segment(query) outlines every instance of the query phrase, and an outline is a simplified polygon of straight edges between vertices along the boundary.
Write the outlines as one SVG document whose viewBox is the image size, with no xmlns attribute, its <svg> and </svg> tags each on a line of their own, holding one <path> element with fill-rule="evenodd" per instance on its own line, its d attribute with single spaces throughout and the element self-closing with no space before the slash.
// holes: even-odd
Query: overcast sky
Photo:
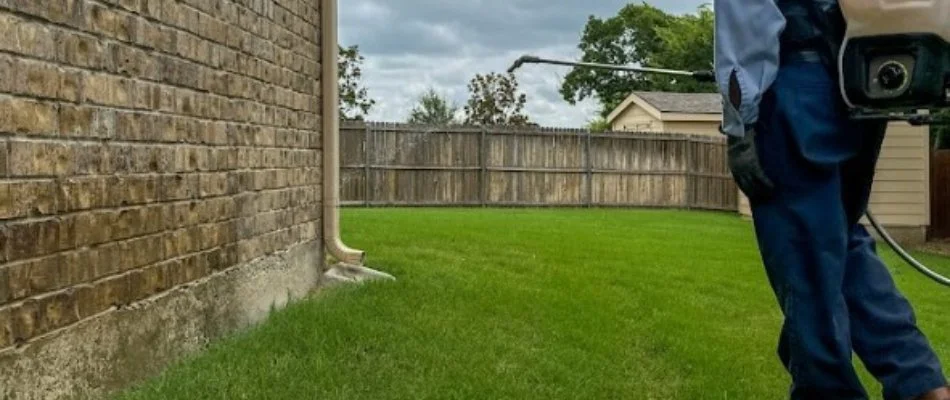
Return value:
<svg viewBox="0 0 950 400">
<path fill-rule="evenodd" d="M 467 83 L 477 73 L 502 72 L 519 56 L 526 53 L 547 57 L 575 59 L 579 56 L 577 45 L 588 16 L 608 17 L 616 14 L 629 1 L 615 0 L 343 0 L 339 4 L 340 38 L 342 46 L 359 45 L 364 57 L 364 84 L 377 103 L 369 116 L 371 120 L 404 121 L 419 95 L 431 86 L 461 107 L 467 99 Z M 573 106 L 564 101 L 558 92 L 560 83 L 570 67 L 547 65 L 530 65 L 516 72 L 521 89 L 528 97 L 527 110 L 530 117 L 541 125 L 573 127 L 580 126 L 596 115 L 597 105 L 590 101 Z M 653 0 L 648 2 L 673 14 L 694 12 L 700 4 L 712 0 Z"/>
</svg>

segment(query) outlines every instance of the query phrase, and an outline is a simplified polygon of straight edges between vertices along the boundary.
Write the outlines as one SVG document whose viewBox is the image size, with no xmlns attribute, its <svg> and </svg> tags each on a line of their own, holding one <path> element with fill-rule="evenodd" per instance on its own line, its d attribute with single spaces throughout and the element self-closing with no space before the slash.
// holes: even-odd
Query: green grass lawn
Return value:
<svg viewBox="0 0 950 400">
<path fill-rule="evenodd" d="M 326 292 L 274 314 L 267 323 L 212 346 L 206 353 L 184 362 L 119 399 L 761 399 L 783 399 L 789 382 L 774 353 L 781 317 L 759 261 L 750 224 L 730 214 L 649 210 L 542 210 L 346 209 L 343 222 L 347 244 L 368 251 L 368 265 L 396 275 L 398 281 Z M 944 360 L 950 363 L 950 292 L 899 263 L 889 251 L 883 251 L 902 290 L 915 306 L 919 322 Z M 923 260 L 942 272 L 950 272 L 950 259 L 924 255 Z M 879 386 L 861 369 L 871 395 L 878 396 Z"/>
</svg>

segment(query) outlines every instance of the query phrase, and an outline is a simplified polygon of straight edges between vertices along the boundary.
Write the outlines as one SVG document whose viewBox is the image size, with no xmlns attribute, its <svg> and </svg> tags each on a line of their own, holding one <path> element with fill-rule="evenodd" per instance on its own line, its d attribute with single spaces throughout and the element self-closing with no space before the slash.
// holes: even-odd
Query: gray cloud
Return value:
<svg viewBox="0 0 950 400">
<path fill-rule="evenodd" d="M 467 98 L 467 82 L 477 73 L 502 72 L 515 58 L 525 53 L 562 58 L 578 58 L 576 45 L 589 15 L 604 17 L 613 15 L 628 2 L 623 0 L 478 0 L 342 0 L 340 6 L 340 38 L 343 45 L 358 44 L 365 58 L 364 79 L 371 96 L 378 101 L 370 116 L 374 120 L 403 121 L 419 95 L 430 86 L 461 106 Z M 518 72 L 520 88 L 528 97 L 527 111 L 532 119 L 544 125 L 559 126 L 579 126 L 596 115 L 597 105 L 589 101 L 573 106 L 564 101 L 558 92 L 562 78 L 568 72 L 568 68 L 549 66 L 528 66 Z M 705 0 L 654 0 L 651 4 L 675 13 L 692 12 Z"/>
</svg>

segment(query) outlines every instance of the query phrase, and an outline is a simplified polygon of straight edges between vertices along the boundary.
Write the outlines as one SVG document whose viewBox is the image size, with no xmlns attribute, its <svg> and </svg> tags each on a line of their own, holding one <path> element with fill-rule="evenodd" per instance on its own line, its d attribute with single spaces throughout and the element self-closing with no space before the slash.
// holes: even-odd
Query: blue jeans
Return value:
<svg viewBox="0 0 950 400">
<path fill-rule="evenodd" d="M 792 378 L 791 399 L 868 399 L 853 367 L 852 351 L 858 355 L 870 371 L 883 385 L 885 400 L 905 400 L 947 384 L 940 364 L 923 333 L 918 329 L 912 307 L 899 292 L 881 259 L 876 254 L 875 242 L 859 221 L 866 209 L 886 123 L 849 121 L 835 81 L 821 64 L 802 62 L 781 66 L 776 82 L 762 99 L 757 144 L 764 170 L 777 186 L 777 196 L 769 201 L 752 205 L 756 235 L 767 276 L 785 318 L 779 340 L 778 356 Z"/>
</svg>

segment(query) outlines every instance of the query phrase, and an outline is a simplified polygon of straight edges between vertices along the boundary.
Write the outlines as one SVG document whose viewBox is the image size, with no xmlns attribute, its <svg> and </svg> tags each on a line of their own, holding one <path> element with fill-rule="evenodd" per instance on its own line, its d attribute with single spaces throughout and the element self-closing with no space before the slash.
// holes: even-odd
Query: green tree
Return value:
<svg viewBox="0 0 950 400">
<path fill-rule="evenodd" d="M 604 19 L 589 17 L 578 46 L 582 53 L 582 61 L 588 62 L 655 67 L 689 70 L 708 70 L 712 68 L 713 58 L 713 14 L 708 5 L 701 6 L 696 14 L 671 15 L 644 2 L 640 4 L 630 4 L 622 8 L 616 16 Z M 576 67 L 565 78 L 560 91 L 564 99 L 573 104 L 588 98 L 596 98 L 601 105 L 601 115 L 606 116 L 633 91 L 713 92 L 717 89 L 714 84 L 696 82 L 688 78 L 679 78 L 655 74 L 623 73 L 613 71 Z"/>
<path fill-rule="evenodd" d="M 339 92 L 340 114 L 341 118 L 348 119 L 362 120 L 377 102 L 369 97 L 367 89 L 362 86 L 362 63 L 366 60 L 360 53 L 357 44 L 349 47 L 340 47 L 340 51 L 338 63 L 339 73 Z"/>
<path fill-rule="evenodd" d="M 600 133 L 608 131 L 611 129 L 611 126 L 607 119 L 603 117 L 598 117 L 587 122 L 587 129 L 595 133 Z"/>
<path fill-rule="evenodd" d="M 529 118 L 523 111 L 527 95 L 518 93 L 518 82 L 513 74 L 490 73 L 486 75 L 478 74 L 467 84 L 470 96 L 464 108 L 465 114 L 465 123 L 471 125 L 526 125 L 530 124 Z"/>
<path fill-rule="evenodd" d="M 456 123 L 456 119 L 455 115 L 458 110 L 458 107 L 450 103 L 436 92 L 433 88 L 429 88 L 426 92 L 422 94 L 418 100 L 418 104 L 411 110 L 408 120 L 409 123 L 423 124 L 442 125 L 452 124 Z"/>
</svg>

